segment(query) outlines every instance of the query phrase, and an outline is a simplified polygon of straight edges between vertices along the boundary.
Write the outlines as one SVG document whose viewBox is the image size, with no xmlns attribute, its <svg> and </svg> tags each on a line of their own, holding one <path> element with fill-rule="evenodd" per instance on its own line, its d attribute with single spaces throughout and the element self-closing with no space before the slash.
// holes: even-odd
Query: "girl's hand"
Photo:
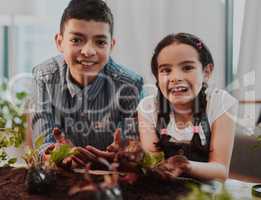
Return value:
<svg viewBox="0 0 261 200">
<path fill-rule="evenodd" d="M 164 180 L 169 180 L 174 179 L 179 176 L 183 173 L 188 171 L 189 169 L 189 163 L 188 159 L 184 156 L 178 155 L 176 155 L 169 158 L 165 161 L 160 164 L 156 167 L 152 169 L 151 169 L 154 174 Z"/>
</svg>

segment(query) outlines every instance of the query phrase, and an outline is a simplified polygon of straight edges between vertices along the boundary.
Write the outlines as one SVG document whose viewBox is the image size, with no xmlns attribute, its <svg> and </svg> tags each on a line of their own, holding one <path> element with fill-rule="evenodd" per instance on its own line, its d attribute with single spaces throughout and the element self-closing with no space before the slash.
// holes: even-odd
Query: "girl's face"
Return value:
<svg viewBox="0 0 261 200">
<path fill-rule="evenodd" d="M 193 100 L 198 94 L 201 89 L 203 81 L 207 81 L 210 75 L 211 75 L 212 69 L 210 65 L 207 65 L 203 71 L 203 67 L 199 59 L 199 55 L 196 49 L 189 45 L 181 43 L 174 43 L 168 46 L 167 46 L 161 50 L 159 54 L 157 59 L 158 65 L 158 81 L 160 89 L 163 94 L 176 109 L 191 111 Z"/>
</svg>

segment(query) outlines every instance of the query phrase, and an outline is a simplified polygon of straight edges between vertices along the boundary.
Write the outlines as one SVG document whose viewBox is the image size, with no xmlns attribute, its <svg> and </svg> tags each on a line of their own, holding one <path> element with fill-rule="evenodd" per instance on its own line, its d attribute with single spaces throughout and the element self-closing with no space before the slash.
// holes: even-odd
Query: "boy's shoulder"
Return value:
<svg viewBox="0 0 261 200">
<path fill-rule="evenodd" d="M 62 55 L 57 55 L 59 56 L 52 57 L 37 65 L 32 69 L 34 77 L 41 78 L 43 77 L 47 77 L 51 78 L 51 77 L 59 75 L 61 70 L 65 67 L 65 63 Z"/>
<path fill-rule="evenodd" d="M 117 81 L 127 84 L 125 83 L 134 84 L 140 86 L 144 85 L 143 84 L 143 80 L 142 76 L 141 76 L 129 69 L 128 68 L 116 63 L 110 58 L 108 63 L 106 65 L 104 71 L 105 74 L 109 76 L 112 80 L 117 82 Z"/>
</svg>

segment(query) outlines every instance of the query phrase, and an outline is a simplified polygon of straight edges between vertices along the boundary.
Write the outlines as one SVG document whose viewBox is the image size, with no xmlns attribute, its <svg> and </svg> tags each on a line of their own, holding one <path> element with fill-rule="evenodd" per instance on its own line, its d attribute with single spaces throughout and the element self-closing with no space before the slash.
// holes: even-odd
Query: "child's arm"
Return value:
<svg viewBox="0 0 261 200">
<path fill-rule="evenodd" d="M 208 163 L 190 161 L 188 167 L 189 169 L 188 174 L 195 177 L 206 179 L 215 179 L 224 180 L 228 178 L 230 162 L 231 158 L 234 140 L 235 122 L 229 117 L 228 113 L 224 113 L 218 118 L 214 122 L 212 126 L 211 147 L 210 157 Z"/>
<path fill-rule="evenodd" d="M 233 120 L 229 117 L 227 113 L 225 113 L 215 120 L 212 127 L 211 148 L 210 157 L 209 162 L 201 162 L 189 161 L 187 168 L 188 170 L 184 172 L 191 176 L 196 177 L 200 179 L 204 179 L 208 180 L 213 179 L 225 180 L 228 176 L 230 161 L 233 147 L 234 137 L 235 124 Z M 143 114 L 139 112 L 138 114 L 139 128 L 140 138 L 143 149 L 147 152 L 157 152 L 154 143 L 158 142 L 158 138 L 156 134 L 155 128 L 149 121 L 144 118 Z"/>
<path fill-rule="evenodd" d="M 141 144 L 144 150 L 144 151 L 149 152 L 157 152 L 157 150 L 154 144 L 158 142 L 158 138 L 156 132 L 155 127 L 147 120 L 146 119 L 140 111 L 138 113 L 138 121 L 140 138 Z"/>
</svg>

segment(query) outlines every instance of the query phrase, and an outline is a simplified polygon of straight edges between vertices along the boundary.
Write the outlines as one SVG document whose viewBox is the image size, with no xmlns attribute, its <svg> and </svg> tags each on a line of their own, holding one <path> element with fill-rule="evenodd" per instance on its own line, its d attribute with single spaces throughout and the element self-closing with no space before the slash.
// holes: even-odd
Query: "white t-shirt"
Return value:
<svg viewBox="0 0 261 200">
<path fill-rule="evenodd" d="M 224 90 L 215 88 L 216 89 L 209 89 L 209 87 L 206 91 L 207 99 L 207 107 L 206 111 L 210 127 L 211 128 L 214 121 L 219 117 L 226 112 L 228 114 L 232 117 L 236 117 L 237 112 L 238 102 L 234 97 Z M 142 99 L 138 107 L 138 112 L 141 113 L 149 125 L 156 128 L 157 120 L 159 109 L 159 102 L 155 96 L 148 96 Z M 179 129 L 176 125 L 174 114 L 174 112 L 170 112 L 170 121 L 167 127 L 167 134 L 171 136 L 174 139 L 180 141 L 189 141 L 192 139 L 193 135 L 192 127 L 192 123 L 191 123 L 183 129 Z M 200 136 L 202 145 L 206 144 L 206 138 L 203 132 L 201 125 L 200 126 L 199 134 Z"/>
</svg>

